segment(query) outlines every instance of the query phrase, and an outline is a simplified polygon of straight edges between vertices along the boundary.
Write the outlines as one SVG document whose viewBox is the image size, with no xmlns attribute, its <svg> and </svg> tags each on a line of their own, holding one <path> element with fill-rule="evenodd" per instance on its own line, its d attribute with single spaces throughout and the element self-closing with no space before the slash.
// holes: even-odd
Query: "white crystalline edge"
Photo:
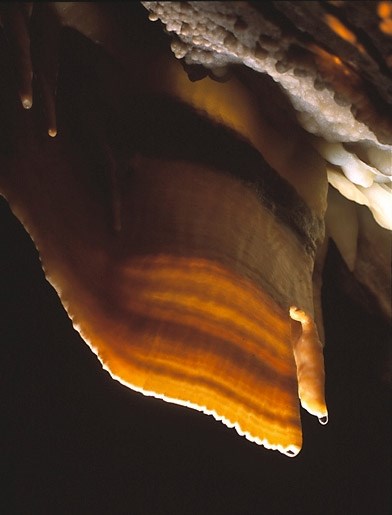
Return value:
<svg viewBox="0 0 392 515">
<path fill-rule="evenodd" d="M 288 457 L 295 457 L 302 449 L 292 444 L 285 447 L 279 444 L 272 444 L 266 439 L 261 439 L 252 435 L 248 431 L 243 431 L 238 423 L 233 423 L 222 415 L 219 415 L 215 410 L 211 410 L 206 407 L 187 401 L 167 396 L 163 394 L 159 394 L 153 391 L 144 389 L 126 381 L 112 372 L 108 366 L 100 358 L 98 350 L 84 334 L 79 324 L 75 322 L 74 318 L 71 316 L 67 306 L 64 302 L 63 304 L 72 321 L 74 327 L 97 357 L 101 364 L 104 370 L 108 372 L 113 379 L 132 390 L 142 394 L 148 397 L 153 397 L 164 401 L 170 403 L 187 407 L 211 416 L 217 421 L 220 421 L 230 429 L 234 428 L 239 435 L 244 437 L 251 442 L 264 447 L 269 450 L 276 450 Z M 61 299 L 61 296 L 57 289 L 55 288 L 58 293 Z"/>
<path fill-rule="evenodd" d="M 12 211 L 22 224 L 32 240 L 38 252 L 39 260 L 47 281 L 53 288 L 59 297 L 64 308 L 71 321 L 74 328 L 80 335 L 84 341 L 96 356 L 102 365 L 103 369 L 107 371 L 111 377 L 130 389 L 146 396 L 150 396 L 164 401 L 170 403 L 184 406 L 214 417 L 214 419 L 221 422 L 229 428 L 234 428 L 239 435 L 244 437 L 251 442 L 264 447 L 269 450 L 276 450 L 288 457 L 295 457 L 302 449 L 293 444 L 287 446 L 272 444 L 266 439 L 261 439 L 252 435 L 248 432 L 243 430 L 238 423 L 234 423 L 223 416 L 218 414 L 215 410 L 210 410 L 205 406 L 201 406 L 191 402 L 169 397 L 137 386 L 127 382 L 112 372 L 108 366 L 104 363 L 99 354 L 98 350 L 86 336 L 71 309 L 68 302 L 63 298 L 62 289 L 48 271 L 44 264 L 39 246 L 33 237 L 34 231 L 32 231 L 29 223 L 22 209 L 18 206 L 11 207 Z"/>
<path fill-rule="evenodd" d="M 229 428 L 234 428 L 239 435 L 244 437 L 251 442 L 264 447 L 269 450 L 276 450 L 288 457 L 295 457 L 302 449 L 293 444 L 289 445 L 285 447 L 279 444 L 272 444 L 266 439 L 261 439 L 252 435 L 248 432 L 243 430 L 238 423 L 234 423 L 223 416 L 218 414 L 215 410 L 211 410 L 204 406 L 199 405 L 192 402 L 170 397 L 163 394 L 159 394 L 151 390 L 147 390 L 126 381 L 111 371 L 109 366 L 106 365 L 101 358 L 98 350 L 86 336 L 69 307 L 69 303 L 63 300 L 61 290 L 49 276 L 43 266 L 42 261 L 41 264 L 48 282 L 52 285 L 60 299 L 68 315 L 72 322 L 74 329 L 79 333 L 83 340 L 97 357 L 101 364 L 104 370 L 108 372 L 113 379 L 132 390 L 142 394 L 148 397 L 153 397 L 164 401 L 170 403 L 187 407 L 211 416 L 216 420 L 221 422 Z"/>
<path fill-rule="evenodd" d="M 201 406 L 189 401 L 185 401 L 144 389 L 126 381 L 112 372 L 108 366 L 104 363 L 99 354 L 98 350 L 86 336 L 71 309 L 69 303 L 63 298 L 62 289 L 48 271 L 44 264 L 39 246 L 33 237 L 33 232 L 22 210 L 18 206 L 12 207 L 10 206 L 13 213 L 20 221 L 30 236 L 36 247 L 43 272 L 47 281 L 53 288 L 60 299 L 62 304 L 74 327 L 91 350 L 97 357 L 103 368 L 109 373 L 111 377 L 130 389 L 146 396 L 150 396 L 164 401 L 170 403 L 184 406 L 214 417 L 214 419 L 221 422 L 229 428 L 234 428 L 239 435 L 244 437 L 251 442 L 264 447 L 269 450 L 276 450 L 288 457 L 295 457 L 302 449 L 293 444 L 287 446 L 272 444 L 266 439 L 261 439 L 252 435 L 248 432 L 243 430 L 238 423 L 234 423 L 223 416 L 218 414 L 215 410 L 210 410 L 205 406 Z"/>
<path fill-rule="evenodd" d="M 79 333 L 83 340 L 97 357 L 104 370 L 108 372 L 113 379 L 132 390 L 147 396 L 162 400 L 168 403 L 174 404 L 193 409 L 207 415 L 211 415 L 216 421 L 220 421 L 230 429 L 234 428 L 239 435 L 244 437 L 249 441 L 270 450 L 276 450 L 288 457 L 296 457 L 302 448 L 292 444 L 285 446 L 278 444 L 271 444 L 267 438 L 261 439 L 252 435 L 248 432 L 243 430 L 238 423 L 234 423 L 222 415 L 219 415 L 215 410 L 211 410 L 204 406 L 199 405 L 192 402 L 170 397 L 163 394 L 159 394 L 151 390 L 144 389 L 126 381 L 112 372 L 108 366 L 104 363 L 99 354 L 98 350 L 86 336 L 69 307 L 69 303 L 64 300 L 61 292 L 61 288 L 56 285 L 56 281 L 52 280 L 46 270 L 40 257 L 40 262 L 46 278 L 49 283 L 54 289 L 61 300 L 63 306 L 72 323 L 75 330 Z M 41 255 L 37 246 L 39 257 Z"/>
</svg>

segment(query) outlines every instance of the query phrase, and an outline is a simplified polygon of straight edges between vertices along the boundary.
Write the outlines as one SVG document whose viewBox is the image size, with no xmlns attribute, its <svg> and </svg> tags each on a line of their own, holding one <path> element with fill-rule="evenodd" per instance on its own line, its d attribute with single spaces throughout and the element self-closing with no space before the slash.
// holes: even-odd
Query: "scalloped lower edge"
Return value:
<svg viewBox="0 0 392 515">
<path fill-rule="evenodd" d="M 211 416 L 216 420 L 223 423 L 227 427 L 231 429 L 234 428 L 239 435 L 244 437 L 249 441 L 270 450 L 276 450 L 290 458 L 297 456 L 301 449 L 298 445 L 292 444 L 285 446 L 278 444 L 272 444 L 266 438 L 261 439 L 252 435 L 248 432 L 243 430 L 237 422 L 234 423 L 223 416 L 218 414 L 215 410 L 210 410 L 205 406 L 201 406 L 192 402 L 170 397 L 163 394 L 159 394 L 153 391 L 144 389 L 126 381 L 112 372 L 108 366 L 104 363 L 99 355 L 98 349 L 93 345 L 89 339 L 84 336 L 83 331 L 80 326 L 69 313 L 67 304 L 63 304 L 72 321 L 75 330 L 80 334 L 82 338 L 99 360 L 104 370 L 108 372 L 113 379 L 132 390 L 142 394 L 148 397 L 153 397 L 169 403 L 183 406 Z"/>
<path fill-rule="evenodd" d="M 38 257 L 45 277 L 47 281 L 55 291 L 59 298 L 63 306 L 75 329 L 96 356 L 102 365 L 103 369 L 107 371 L 113 379 L 132 390 L 149 397 L 160 399 L 166 402 L 190 408 L 208 415 L 213 416 L 215 420 L 219 421 L 229 428 L 234 428 L 239 435 L 244 437 L 249 441 L 270 450 L 276 450 L 288 457 L 296 457 L 301 450 L 301 447 L 294 444 L 286 446 L 270 443 L 267 438 L 261 439 L 252 435 L 248 432 L 243 430 L 238 423 L 234 423 L 223 416 L 218 414 L 215 410 L 210 410 L 205 406 L 201 406 L 191 402 L 169 397 L 163 394 L 159 394 L 155 392 L 147 390 L 127 382 L 112 372 L 108 366 L 100 358 L 98 350 L 85 335 L 80 325 L 76 320 L 77 318 L 69 307 L 69 303 L 63 298 L 62 291 L 53 275 L 49 271 L 41 252 L 39 244 L 34 237 L 34 233 L 31 229 L 29 221 L 29 217 L 24 215 L 24 212 L 17 203 L 11 207 L 9 199 L 3 194 L 10 207 L 12 212 L 23 226 L 26 231 L 33 242 L 38 252 Z"/>
</svg>

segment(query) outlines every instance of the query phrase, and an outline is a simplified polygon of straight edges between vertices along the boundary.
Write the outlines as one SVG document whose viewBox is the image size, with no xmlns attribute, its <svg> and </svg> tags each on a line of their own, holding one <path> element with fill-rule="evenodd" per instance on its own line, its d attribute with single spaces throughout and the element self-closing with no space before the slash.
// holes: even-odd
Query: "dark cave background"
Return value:
<svg viewBox="0 0 392 515">
<path fill-rule="evenodd" d="M 334 245 L 330 246 L 324 276 L 323 302 L 326 337 L 326 391 L 330 420 L 327 426 L 321 426 L 315 418 L 302 411 L 304 446 L 298 457 L 291 459 L 252 444 L 210 417 L 133 392 L 112 379 L 74 329 L 53 289 L 45 280 L 34 245 L 21 225 L 11 213 L 6 202 L 0 196 L 0 465 L 0 514 L 9 515 L 122 515 L 198 514 L 261 515 L 389 515 L 391 511 L 391 475 L 390 348 L 391 338 L 390 325 L 370 308 L 375 299 L 367 299 L 360 287 L 348 296 L 352 281 Z"/>
<path fill-rule="evenodd" d="M 54 290 L 45 280 L 35 248 L 22 226 L 12 215 L 5 200 L 1 199 L 0 222 L 1 245 L 0 252 L 1 338 L 0 385 L 1 417 L 1 465 L 0 512 L 5 515 L 22 514 L 193 514 L 278 515 L 283 514 L 390 515 L 391 454 L 390 449 L 390 378 L 388 372 L 390 325 L 347 295 L 342 261 L 334 245 L 330 246 L 324 277 L 323 299 L 326 335 L 326 391 L 330 417 L 329 425 L 322 427 L 313 417 L 302 411 L 304 446 L 298 457 L 291 459 L 252 444 L 210 417 L 134 393 L 111 378 L 73 328 Z"/>
</svg>

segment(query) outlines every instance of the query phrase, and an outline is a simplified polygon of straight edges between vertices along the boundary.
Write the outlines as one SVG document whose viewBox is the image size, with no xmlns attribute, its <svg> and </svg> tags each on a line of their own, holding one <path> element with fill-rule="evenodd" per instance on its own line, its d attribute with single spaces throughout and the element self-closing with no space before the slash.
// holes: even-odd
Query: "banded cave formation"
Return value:
<svg viewBox="0 0 392 515">
<path fill-rule="evenodd" d="M 17 470 L 9 488 L 32 485 L 33 453 L 25 461 L 17 447 L 52 449 L 31 437 L 47 425 L 54 440 L 74 424 L 55 423 L 70 416 L 82 433 L 94 426 L 92 441 L 102 450 L 105 430 L 116 440 L 115 420 L 124 432 L 118 439 L 136 463 L 127 466 L 116 443 L 108 463 L 123 467 L 121 477 L 140 469 L 147 478 L 168 474 L 172 485 L 186 481 L 166 472 L 172 458 L 186 478 L 191 455 L 186 444 L 168 444 L 173 427 L 184 441 L 190 437 L 193 453 L 208 443 L 195 435 L 216 431 L 209 455 L 233 455 L 238 464 L 264 462 L 278 475 L 285 466 L 287 482 L 295 469 L 312 484 L 317 475 L 336 487 L 330 471 L 318 471 L 316 462 L 327 460 L 329 446 L 338 449 L 347 430 L 342 413 L 357 412 L 353 426 L 371 404 L 370 420 L 378 421 L 380 452 L 388 438 L 388 390 L 390 383 L 392 176 L 392 2 L 270 2 L 79 2 L 1 3 L 0 156 L 1 229 L 6 248 L 2 256 L 5 387 L 6 454 Z M 157 498 L 137 494 L 139 478 L 124 497 L 135 498 L 134 513 L 300 513 L 316 513 L 303 488 L 301 497 L 286 485 L 287 496 L 264 488 L 259 505 L 231 501 L 229 489 L 224 501 L 193 500 L 188 506 L 179 492 L 181 509 L 158 488 Z M 381 469 L 370 482 L 370 492 L 327 502 L 324 513 L 387 513 L 388 456 L 375 453 Z M 61 480 L 50 497 L 40 483 L 35 513 L 124 513 L 120 500 L 114 509 L 97 500 L 83 506 L 78 487 L 68 500 Z M 158 443 L 136 452 L 137 442 L 161 439 L 173 456 L 159 459 Z M 352 477 L 359 434 L 342 451 L 350 463 L 346 474 Z M 19 427 L 17 402 L 32 401 L 26 428 Z M 91 409 L 105 411 L 103 429 L 85 415 Z M 195 412 L 206 413 L 235 431 L 221 427 Z M 32 336 L 41 323 L 53 336 Z M 52 405 L 57 391 L 66 399 L 62 408 Z M 205 477 L 226 477 L 226 472 L 211 469 Z M 58 320 L 65 334 L 57 337 L 53 320 Z M 147 456 L 152 462 L 147 470 L 140 466 Z M 84 456 L 86 435 L 78 451 Z M 43 459 L 50 469 L 57 460 Z M 193 479 L 206 489 L 206 480 Z M 243 495 L 254 499 L 244 486 Z"/>
</svg>

